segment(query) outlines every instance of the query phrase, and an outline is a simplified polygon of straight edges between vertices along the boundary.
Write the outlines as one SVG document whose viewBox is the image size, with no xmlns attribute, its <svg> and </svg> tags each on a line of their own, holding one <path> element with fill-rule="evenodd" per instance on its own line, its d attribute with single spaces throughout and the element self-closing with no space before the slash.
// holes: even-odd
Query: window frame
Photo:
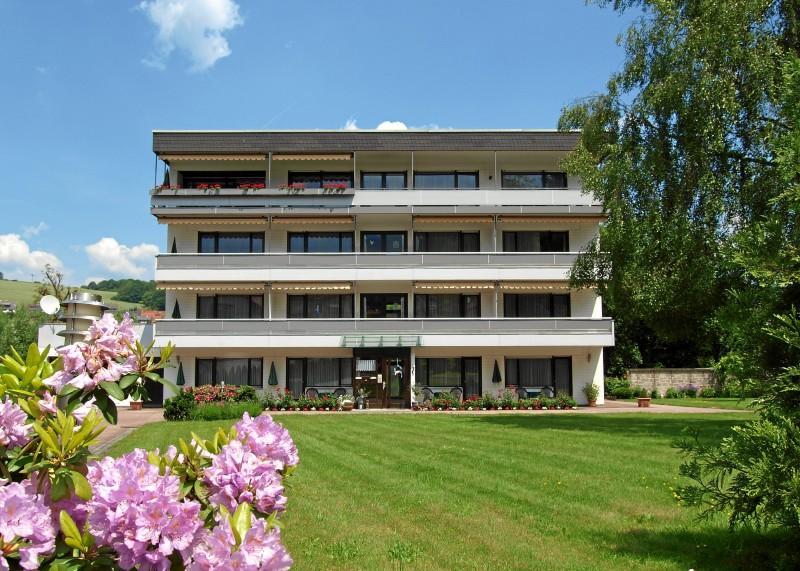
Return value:
<svg viewBox="0 0 800 571">
<path fill-rule="evenodd" d="M 195 372 L 194 387 L 205 386 L 209 383 L 198 384 L 199 378 L 199 370 L 201 362 L 212 361 L 212 379 L 211 386 L 217 386 L 217 362 L 227 360 L 235 360 L 246 359 L 248 362 L 248 378 L 246 384 L 236 385 L 227 385 L 230 386 L 250 386 L 254 388 L 258 388 L 263 389 L 263 378 L 264 374 L 263 361 L 263 357 L 234 357 L 220 358 L 214 357 L 210 358 L 195 358 Z M 260 361 L 261 369 L 261 377 L 258 381 L 258 384 L 252 384 L 252 361 Z"/>
<path fill-rule="evenodd" d="M 365 254 L 376 253 L 403 253 L 408 252 L 409 241 L 408 238 L 408 231 L 402 230 L 361 230 L 360 233 L 361 240 L 360 241 L 360 252 Z M 387 236 L 393 234 L 402 234 L 403 238 L 403 248 L 402 252 L 389 252 L 386 248 Z M 366 236 L 370 234 L 376 234 L 381 236 L 382 248 L 380 251 L 367 251 L 365 247 Z"/>
<path fill-rule="evenodd" d="M 503 293 L 503 317 L 528 319 L 545 318 L 554 318 L 563 319 L 572 317 L 571 293 Z M 534 295 L 541 296 L 547 296 L 550 315 L 542 316 L 527 316 L 521 317 L 518 315 L 519 311 L 518 306 L 518 297 L 523 295 L 528 296 Z M 566 297 L 567 301 L 567 316 L 554 316 L 554 296 Z M 515 315 L 510 315 L 508 310 L 510 301 L 514 301 L 514 311 Z"/>
<path fill-rule="evenodd" d="M 323 318 L 309 317 L 308 308 L 308 298 L 310 294 L 287 294 L 286 309 L 287 319 L 332 319 L 330 318 Z M 339 298 L 339 314 L 338 318 L 343 319 L 353 319 L 355 315 L 355 294 L 312 294 L 317 295 L 334 296 Z M 303 298 L 303 317 L 294 317 L 290 316 L 290 298 Z M 343 315 L 343 304 L 342 302 L 344 297 L 349 297 L 351 300 L 351 315 Z"/>
<path fill-rule="evenodd" d="M 355 253 L 355 236 L 353 231 L 347 232 L 348 231 L 338 232 L 334 231 L 326 232 L 316 232 L 302 231 L 300 232 L 287 232 L 286 249 L 286 253 L 310 253 L 314 254 L 335 253 Z M 308 242 L 309 234 L 325 234 L 338 235 L 339 247 L 338 252 L 308 252 Z M 303 238 L 303 252 L 298 252 L 292 251 L 291 248 L 292 237 L 296 237 L 301 235 Z M 349 236 L 351 240 L 352 248 L 351 250 L 343 250 L 343 239 L 345 236 Z"/>
<path fill-rule="evenodd" d="M 386 184 L 386 177 L 393 174 L 394 176 L 401 175 L 403 176 L 403 189 L 408 189 L 408 171 L 360 171 L 360 189 L 367 190 L 398 190 L 396 189 L 387 189 Z M 364 176 L 381 176 L 381 184 L 380 188 L 366 188 L 364 182 Z"/>
<path fill-rule="evenodd" d="M 428 309 L 428 299 L 430 296 L 445 295 L 459 295 L 459 315 L 455 317 L 445 317 L 442 319 L 476 319 L 482 317 L 482 295 L 473 293 L 465 294 L 466 293 L 452 294 L 434 294 L 424 293 L 422 294 L 414 293 L 414 317 L 421 319 L 437 319 L 430 317 Z M 466 297 L 473 297 L 477 298 L 477 302 L 478 316 L 466 316 Z M 423 297 L 425 298 L 425 315 L 418 315 L 418 300 Z"/>
<path fill-rule="evenodd" d="M 435 175 L 439 176 L 444 175 L 453 175 L 453 186 L 445 188 L 430 188 L 430 190 L 480 190 L 480 170 L 470 171 L 454 170 L 452 171 L 413 171 L 414 188 L 418 189 L 417 179 L 418 175 Z M 459 175 L 470 175 L 475 177 L 476 186 L 472 187 L 459 187 Z M 422 187 L 424 189 L 430 187 Z"/>
<path fill-rule="evenodd" d="M 215 294 L 207 295 L 197 294 L 196 298 L 195 313 L 198 319 L 264 319 L 264 294 Z M 218 298 L 221 297 L 248 297 L 250 298 L 248 306 L 248 318 L 241 318 L 219 317 Z M 213 317 L 199 317 L 200 298 L 213 298 Z M 261 316 L 253 316 L 253 298 L 261 298 Z"/>
<path fill-rule="evenodd" d="M 501 170 L 501 178 L 500 185 L 502 190 L 564 190 L 569 188 L 569 178 L 567 173 L 563 171 L 531 170 L 532 171 L 511 171 Z M 542 175 L 543 186 L 539 187 L 514 187 L 505 185 L 505 175 Z M 544 179 L 545 175 L 562 175 L 564 178 L 564 186 L 544 186 Z"/>
<path fill-rule="evenodd" d="M 295 177 L 318 177 L 319 179 L 320 189 L 325 184 L 322 180 L 326 177 L 350 180 L 348 188 L 354 188 L 354 181 L 355 179 L 353 171 L 288 171 L 288 184 L 297 184 Z"/>
<path fill-rule="evenodd" d="M 226 232 L 214 231 L 210 232 L 202 231 L 198 231 L 197 236 L 197 253 L 202 254 L 219 254 L 219 235 L 234 234 L 249 235 L 249 252 L 236 252 L 238 253 L 261 254 L 265 253 L 266 243 L 266 232 L 238 232 L 234 231 Z M 201 251 L 201 246 L 204 236 L 214 236 L 214 252 L 205 252 Z M 253 251 L 253 240 L 254 236 L 261 236 L 261 251 Z"/>
<path fill-rule="evenodd" d="M 429 237 L 430 234 L 458 234 L 458 253 L 479 253 L 481 244 L 480 234 L 480 230 L 475 230 L 473 231 L 413 231 L 413 240 L 414 252 L 425 253 L 443 253 L 439 251 L 432 251 L 428 249 Z M 464 244 L 466 235 L 472 236 L 477 235 L 477 250 L 465 250 Z M 421 238 L 424 237 L 425 249 L 418 249 L 418 244 L 417 237 Z"/>
<path fill-rule="evenodd" d="M 223 184 L 217 181 L 221 180 L 226 183 L 220 188 L 238 188 L 244 184 L 261 184 L 266 185 L 267 179 L 267 170 L 261 171 L 234 170 L 230 171 L 204 171 L 198 170 L 182 171 L 178 171 L 180 188 L 195 189 L 201 184 Z M 191 173 L 189 178 L 197 180 L 191 186 L 186 186 L 185 177 L 187 172 Z M 227 186 L 225 179 L 243 179 L 240 181 L 236 182 L 234 186 Z M 257 172 L 259 176 L 254 176 Z"/>
<path fill-rule="evenodd" d="M 304 394 L 307 388 L 317 388 L 332 389 L 349 387 L 352 389 L 355 375 L 354 368 L 354 357 L 286 357 L 286 379 L 285 386 L 287 390 L 290 390 L 289 385 L 289 373 L 291 366 L 291 362 L 301 362 L 301 367 L 302 387 L 299 395 L 295 395 L 295 398 Z M 317 359 L 335 359 L 340 362 L 337 368 L 338 384 L 334 385 L 308 385 L 308 358 Z M 342 377 L 343 361 L 349 361 L 350 380 L 350 384 L 342 384 Z"/>
<path fill-rule="evenodd" d="M 512 357 L 510 358 L 504 357 L 504 370 L 505 374 L 504 381 L 504 386 L 514 386 L 523 388 L 530 387 L 538 387 L 543 385 L 526 385 L 520 384 L 512 385 L 508 385 L 507 381 L 509 377 L 509 363 L 514 362 L 517 368 L 516 375 L 517 382 L 519 382 L 519 361 L 528 360 L 546 360 L 550 362 L 551 378 L 552 384 L 547 386 L 553 389 L 555 395 L 558 391 L 556 377 L 556 361 L 565 361 L 568 363 L 569 379 L 569 385 L 568 394 L 573 397 L 573 390 L 574 386 L 572 356 L 552 356 L 550 357 Z"/>
<path fill-rule="evenodd" d="M 570 251 L 570 230 L 516 230 L 510 231 L 504 230 L 502 233 L 502 238 L 503 252 L 518 253 L 532 252 L 528 250 L 520 250 L 518 245 L 519 239 L 519 234 L 528 233 L 538 233 L 540 236 L 540 245 L 542 241 L 542 236 L 547 235 L 552 245 L 552 235 L 565 235 L 565 249 L 561 251 L 549 249 L 549 250 L 541 249 L 533 252 L 550 253 L 564 253 Z M 506 241 L 507 237 L 513 236 L 514 245 L 514 249 L 506 249 Z"/>
<path fill-rule="evenodd" d="M 464 356 L 460 357 L 416 357 L 414 363 L 416 373 L 415 384 L 425 387 L 442 388 L 460 388 L 465 398 L 472 396 L 481 396 L 483 384 L 483 362 L 481 356 Z M 454 358 L 459 359 L 460 363 L 460 384 L 456 386 L 454 385 L 430 385 L 429 380 L 429 376 L 430 369 L 426 361 L 434 359 L 451 359 Z M 478 380 L 478 389 L 477 393 L 468 394 L 466 385 L 467 361 L 477 361 L 479 377 Z M 419 374 L 420 369 L 419 362 L 425 359 L 426 365 L 424 369 L 426 377 L 422 383 Z"/>
<path fill-rule="evenodd" d="M 365 319 L 402 319 L 408 317 L 409 307 L 409 294 L 401 292 L 375 292 L 373 293 L 361 293 L 359 301 L 360 314 L 360 318 Z M 403 314 L 398 318 L 389 317 L 371 318 L 367 317 L 366 304 L 366 298 L 370 296 L 399 296 L 404 300 L 401 302 L 402 308 L 401 313 Z"/>
</svg>

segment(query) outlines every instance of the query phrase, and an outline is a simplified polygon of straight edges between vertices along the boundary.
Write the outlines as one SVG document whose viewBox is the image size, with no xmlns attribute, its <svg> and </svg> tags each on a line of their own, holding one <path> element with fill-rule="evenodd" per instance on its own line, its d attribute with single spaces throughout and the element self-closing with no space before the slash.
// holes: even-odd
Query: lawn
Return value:
<svg viewBox="0 0 800 571">
<path fill-rule="evenodd" d="M 671 497 L 680 457 L 670 444 L 688 424 L 698 428 L 705 440 L 719 439 L 733 424 L 751 418 L 751 414 L 679 415 L 631 414 L 577 415 L 397 415 L 332 413 L 311 416 L 287 415 L 276 417 L 290 430 L 298 446 L 302 462 L 288 484 L 289 508 L 284 520 L 284 539 L 299 569 L 401 569 L 437 569 L 751 569 L 769 565 L 770 541 L 783 540 L 775 537 L 764 540 L 745 533 L 729 534 L 722 520 L 694 525 L 695 510 L 679 507 Z M 115 445 L 110 452 L 117 455 L 138 446 L 163 448 L 193 430 L 209 436 L 220 422 L 189 422 L 147 425 Z"/>
<path fill-rule="evenodd" d="M 0 300 L 4 300 L 11 301 L 22 306 L 26 306 L 33 303 L 36 294 L 37 282 L 33 282 L 10 280 L 0 280 Z M 122 301 L 113 299 L 117 292 L 109 291 L 92 290 L 84 288 L 76 288 L 80 291 L 102 295 L 104 301 L 120 310 L 128 310 L 142 307 L 140 304 Z"/>
<path fill-rule="evenodd" d="M 651 399 L 652 404 L 659 404 L 677 406 L 724 409 L 753 410 L 751 406 L 753 399 L 749 398 L 742 399 L 738 398 L 675 398 L 671 399 L 663 398 Z"/>
</svg>

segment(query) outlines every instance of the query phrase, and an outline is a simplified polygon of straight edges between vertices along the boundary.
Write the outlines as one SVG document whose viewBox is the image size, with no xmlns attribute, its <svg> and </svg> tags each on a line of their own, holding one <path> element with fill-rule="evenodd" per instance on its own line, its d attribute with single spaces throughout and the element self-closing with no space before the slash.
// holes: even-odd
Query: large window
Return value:
<svg viewBox="0 0 800 571">
<path fill-rule="evenodd" d="M 523 387 L 550 387 L 556 392 L 565 392 L 572 395 L 572 369 L 570 357 L 554 357 L 552 358 L 520 358 L 505 359 L 506 379 L 506 385 L 511 385 Z"/>
<path fill-rule="evenodd" d="M 480 317 L 480 295 L 474 294 L 416 294 L 414 298 L 414 316 L 420 318 L 469 318 Z"/>
<path fill-rule="evenodd" d="M 249 233 L 244 232 L 200 232 L 198 235 L 198 253 L 264 253 L 264 232 Z"/>
<path fill-rule="evenodd" d="M 353 379 L 352 366 L 352 358 L 287 358 L 287 388 L 296 397 L 301 396 L 307 387 L 329 387 L 352 386 Z"/>
<path fill-rule="evenodd" d="M 264 315 L 264 295 L 197 295 L 197 318 L 202 319 L 262 319 Z"/>
<path fill-rule="evenodd" d="M 512 189 L 520 188 L 523 189 L 534 189 L 551 188 L 562 189 L 567 188 L 567 175 L 563 172 L 502 172 L 502 187 Z"/>
<path fill-rule="evenodd" d="M 361 177 L 361 188 L 367 190 L 398 190 L 405 189 L 407 185 L 407 176 L 405 172 L 362 172 Z"/>
<path fill-rule="evenodd" d="M 569 231 L 507 231 L 503 233 L 503 250 L 506 252 L 565 252 L 569 251 Z"/>
<path fill-rule="evenodd" d="M 362 305 L 361 318 L 403 318 L 407 316 L 406 303 L 407 294 L 398 294 L 389 293 L 385 294 L 361 294 Z"/>
<path fill-rule="evenodd" d="M 298 318 L 351 318 L 354 316 L 353 307 L 353 295 L 349 294 L 342 295 L 322 294 L 315 294 L 313 295 L 291 295 L 287 296 L 287 315 L 289 319 Z"/>
<path fill-rule="evenodd" d="M 220 185 L 221 188 L 237 188 L 241 185 L 250 185 L 257 184 L 264 185 L 266 181 L 266 171 L 181 171 L 180 173 L 182 188 L 197 188 L 204 185 Z"/>
<path fill-rule="evenodd" d="M 263 387 L 263 360 L 259 358 L 212 358 L 210 359 L 196 359 L 196 369 L 195 382 L 196 386 L 207 385 L 246 385 L 257 387 Z"/>
<path fill-rule="evenodd" d="M 432 387 L 462 387 L 465 397 L 481 395 L 481 357 L 463 357 L 461 358 L 416 358 L 416 366 L 415 381 L 416 385 Z"/>
<path fill-rule="evenodd" d="M 287 251 L 291 253 L 322 253 L 353 252 L 353 232 L 305 232 L 299 233 L 289 232 L 287 239 Z"/>
<path fill-rule="evenodd" d="M 462 172 L 454 171 L 452 172 L 418 172 L 414 173 L 414 182 L 415 188 L 422 189 L 475 189 L 479 188 L 479 179 L 478 172 Z"/>
<path fill-rule="evenodd" d="M 504 294 L 504 317 L 511 317 L 537 318 L 542 317 L 570 317 L 571 312 L 570 307 L 570 294 Z"/>
<path fill-rule="evenodd" d="M 362 245 L 361 250 L 364 252 L 406 252 L 406 232 L 400 231 L 362 231 L 361 235 L 362 239 Z"/>
<path fill-rule="evenodd" d="M 306 189 L 322 188 L 328 185 L 345 185 L 346 188 L 352 188 L 353 184 L 353 173 L 349 172 L 318 172 L 314 173 L 302 172 L 290 172 L 288 178 L 290 184 L 302 184 Z"/>
<path fill-rule="evenodd" d="M 480 232 L 414 232 L 414 248 L 416 252 L 476 252 L 480 251 Z"/>
</svg>

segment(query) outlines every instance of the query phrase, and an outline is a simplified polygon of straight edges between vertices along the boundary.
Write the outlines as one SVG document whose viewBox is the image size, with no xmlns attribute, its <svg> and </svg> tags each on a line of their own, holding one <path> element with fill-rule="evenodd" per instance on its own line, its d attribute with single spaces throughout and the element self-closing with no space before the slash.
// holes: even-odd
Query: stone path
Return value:
<svg viewBox="0 0 800 571">
<path fill-rule="evenodd" d="M 98 443 L 92 447 L 92 452 L 97 453 L 101 452 L 109 447 L 124 437 L 138 427 L 151 423 L 163 420 L 163 409 L 159 408 L 145 408 L 141 410 L 134 411 L 127 407 L 120 407 L 118 410 L 118 423 L 115 425 L 107 425 L 105 429 L 98 439 Z"/>
</svg>

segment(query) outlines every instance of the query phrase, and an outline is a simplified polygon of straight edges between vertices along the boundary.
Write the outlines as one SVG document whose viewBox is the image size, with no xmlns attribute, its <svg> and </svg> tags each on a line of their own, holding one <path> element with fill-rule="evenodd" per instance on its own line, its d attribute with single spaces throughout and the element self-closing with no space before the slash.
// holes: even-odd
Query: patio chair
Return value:
<svg viewBox="0 0 800 571">
<path fill-rule="evenodd" d="M 338 388 L 334 390 L 332 394 L 334 398 L 337 398 L 341 396 L 345 396 L 348 392 L 344 389 L 342 388 Z"/>
<path fill-rule="evenodd" d="M 434 392 L 429 388 L 427 387 L 422 390 L 422 401 L 423 403 L 427 403 L 432 402 L 432 401 L 434 397 Z"/>
<path fill-rule="evenodd" d="M 307 388 L 305 392 L 305 396 L 310 399 L 314 399 L 319 398 L 319 392 L 317 389 L 313 388 Z"/>
<path fill-rule="evenodd" d="M 553 387 L 547 386 L 546 387 L 542 387 L 540 395 L 545 396 L 550 398 L 554 397 L 555 393 Z"/>
<path fill-rule="evenodd" d="M 528 391 L 523 387 L 519 387 L 516 392 L 517 392 L 517 398 L 520 399 L 526 399 L 528 396 Z"/>
<path fill-rule="evenodd" d="M 463 390 L 459 387 L 455 387 L 450 390 L 450 394 L 458 399 L 459 402 L 463 402 Z"/>
</svg>

